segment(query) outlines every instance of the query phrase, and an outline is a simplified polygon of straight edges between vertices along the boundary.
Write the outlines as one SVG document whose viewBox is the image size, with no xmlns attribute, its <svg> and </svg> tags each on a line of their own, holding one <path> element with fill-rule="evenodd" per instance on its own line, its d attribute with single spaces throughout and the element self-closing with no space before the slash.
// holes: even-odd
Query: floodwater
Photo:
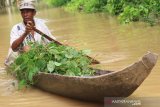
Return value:
<svg viewBox="0 0 160 107">
<path fill-rule="evenodd" d="M 102 13 L 97 14 L 69 13 L 63 10 L 58 8 L 54 9 L 45 7 L 44 9 L 39 9 L 37 13 L 36 17 L 44 19 L 48 22 L 45 24 L 47 24 L 52 33 L 57 39 L 59 41 L 70 46 L 72 46 L 78 49 L 91 49 L 92 52 L 90 56 L 94 57 L 102 63 L 99 65 L 95 65 L 94 67 L 102 69 L 113 70 L 117 70 L 122 69 L 136 61 L 149 51 L 160 54 L 160 26 L 151 27 L 146 24 L 140 22 L 136 23 L 132 23 L 127 25 L 120 25 L 116 19 L 116 18 L 108 16 Z M 11 76 L 7 75 L 5 71 L 0 69 L 0 107 L 45 107 L 103 107 L 103 105 L 75 100 L 52 94 L 45 92 L 35 88 L 31 88 L 19 91 L 15 87 L 15 80 Z M 19 13 L 16 9 L 12 8 L 8 8 L 5 10 L 1 10 L 0 15 L 0 67 L 2 68 L 4 67 L 3 63 L 8 51 L 9 45 L 9 38 L 10 31 L 13 25 L 21 21 L 21 17 Z M 156 65 L 149 76 L 143 83 L 130 97 L 160 97 L 160 63 L 159 59 Z"/>
</svg>

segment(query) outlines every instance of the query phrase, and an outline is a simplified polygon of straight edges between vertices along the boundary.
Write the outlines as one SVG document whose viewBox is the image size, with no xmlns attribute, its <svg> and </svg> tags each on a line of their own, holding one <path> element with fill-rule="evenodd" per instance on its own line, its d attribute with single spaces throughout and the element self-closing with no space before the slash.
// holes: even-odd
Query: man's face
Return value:
<svg viewBox="0 0 160 107">
<path fill-rule="evenodd" d="M 26 23 L 29 21 L 33 21 L 33 19 L 36 13 L 36 11 L 32 9 L 22 9 L 21 11 L 21 15 L 25 24 Z"/>
</svg>

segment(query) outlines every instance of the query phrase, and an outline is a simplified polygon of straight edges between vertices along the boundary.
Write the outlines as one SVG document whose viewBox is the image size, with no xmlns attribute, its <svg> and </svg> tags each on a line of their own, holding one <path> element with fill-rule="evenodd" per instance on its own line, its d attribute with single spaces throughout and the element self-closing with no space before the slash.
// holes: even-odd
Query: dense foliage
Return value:
<svg viewBox="0 0 160 107">
<path fill-rule="evenodd" d="M 45 2 L 50 5 L 52 5 L 56 7 L 65 5 L 66 4 L 70 1 L 72 0 L 42 0 Z"/>
<path fill-rule="evenodd" d="M 50 43 L 46 45 L 42 45 L 37 43 L 32 43 L 31 46 L 32 47 L 30 51 L 27 52 L 20 55 L 14 62 L 10 67 L 9 71 L 14 74 L 15 74 L 16 78 L 20 81 L 20 87 L 26 85 L 34 84 L 33 77 L 39 72 L 54 73 L 63 75 L 76 76 L 85 76 L 92 75 L 94 72 L 95 71 L 88 67 L 91 63 L 91 60 L 86 57 L 86 53 L 87 54 L 90 52 L 88 50 L 84 50 L 78 51 L 75 49 L 71 47 L 67 46 L 57 45 L 54 43 Z"/>
<path fill-rule="evenodd" d="M 155 23 L 158 23 L 160 18 L 160 0 L 44 0 L 47 1 L 51 4 L 55 6 L 60 6 L 65 5 L 65 8 L 68 10 L 72 11 L 79 10 L 77 11 L 92 12 L 101 12 L 101 11 L 112 14 L 113 15 L 117 15 L 121 23 L 128 23 L 132 21 L 144 21 L 150 23 L 151 25 Z M 57 4 L 61 4 L 62 5 L 57 5 Z"/>
<path fill-rule="evenodd" d="M 151 24 L 155 24 L 153 23 L 157 21 L 156 20 L 160 17 L 160 1 L 158 0 L 108 0 L 108 2 L 106 6 L 106 9 L 105 10 L 110 13 L 114 15 L 118 15 L 119 17 L 120 22 L 125 23 L 129 23 L 131 21 L 145 21 L 150 23 Z"/>
<path fill-rule="evenodd" d="M 95 12 L 102 11 L 104 7 L 107 3 L 107 0 L 70 0 L 72 1 L 67 4 L 67 9 L 74 11 L 75 10 L 80 10 L 81 11 L 82 10 L 86 12 Z"/>
</svg>

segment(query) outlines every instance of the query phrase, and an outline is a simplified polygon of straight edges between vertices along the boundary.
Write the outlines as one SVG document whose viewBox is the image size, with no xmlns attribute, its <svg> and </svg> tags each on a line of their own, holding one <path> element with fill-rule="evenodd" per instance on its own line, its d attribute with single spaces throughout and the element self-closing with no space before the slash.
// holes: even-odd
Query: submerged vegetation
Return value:
<svg viewBox="0 0 160 107">
<path fill-rule="evenodd" d="M 152 25 L 159 22 L 160 16 L 160 1 L 158 0 L 45 0 L 45 2 L 54 6 L 65 6 L 66 9 L 70 11 L 76 11 L 91 12 L 103 12 L 108 13 L 112 15 L 117 15 L 121 23 L 128 23 L 134 21 L 144 21 L 149 23 Z"/>
<path fill-rule="evenodd" d="M 75 49 L 71 47 L 67 46 L 58 45 L 54 43 L 50 43 L 46 45 L 42 45 L 37 43 L 31 43 L 31 50 L 18 56 L 18 57 L 11 66 L 10 66 L 8 71 L 16 76 L 16 77 L 19 81 L 19 88 L 21 88 L 24 86 L 30 85 L 34 84 L 33 77 L 39 72 L 54 73 L 63 75 L 74 76 L 86 76 L 93 75 L 94 71 L 89 66 L 91 63 L 91 59 L 89 59 L 86 55 L 91 51 L 87 50 L 84 50 L 78 51 Z"/>
</svg>

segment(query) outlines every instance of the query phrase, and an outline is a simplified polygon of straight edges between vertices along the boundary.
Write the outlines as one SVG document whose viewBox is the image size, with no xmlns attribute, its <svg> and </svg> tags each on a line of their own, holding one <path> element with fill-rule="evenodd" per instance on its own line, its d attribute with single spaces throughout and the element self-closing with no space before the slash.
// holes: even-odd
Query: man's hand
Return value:
<svg viewBox="0 0 160 107">
<path fill-rule="evenodd" d="M 30 46 L 26 45 L 28 46 L 24 46 L 22 50 L 24 51 L 22 52 L 28 52 L 30 50 Z"/>
<path fill-rule="evenodd" d="M 27 35 L 35 29 L 33 21 L 28 21 L 26 25 L 26 27 L 25 32 L 21 35 L 23 36 L 21 36 L 16 40 L 13 42 L 11 47 L 13 51 L 17 51 L 17 47 L 21 44 Z M 27 48 L 26 46 L 24 50 L 25 51 L 29 50 L 28 46 Z"/>
<path fill-rule="evenodd" d="M 34 23 L 32 21 L 28 21 L 26 25 L 26 27 L 25 34 L 29 34 L 30 32 L 34 30 Z"/>
</svg>

